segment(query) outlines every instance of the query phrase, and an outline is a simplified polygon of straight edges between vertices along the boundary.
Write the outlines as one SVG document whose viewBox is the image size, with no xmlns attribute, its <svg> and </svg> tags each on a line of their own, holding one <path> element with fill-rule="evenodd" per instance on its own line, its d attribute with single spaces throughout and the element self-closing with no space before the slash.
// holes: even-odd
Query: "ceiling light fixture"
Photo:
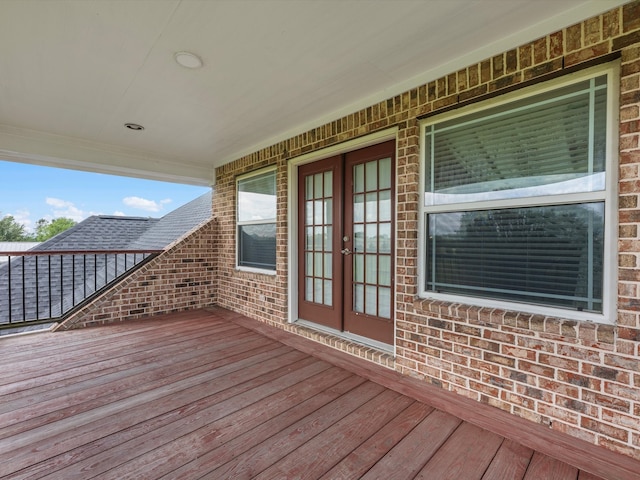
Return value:
<svg viewBox="0 0 640 480">
<path fill-rule="evenodd" d="M 141 125 L 133 123 L 125 123 L 124 126 L 128 129 L 136 131 L 140 131 L 144 130 L 144 127 Z"/>
<path fill-rule="evenodd" d="M 192 53 L 184 51 L 182 51 L 174 54 L 175 61 L 180 65 L 186 68 L 194 69 L 201 68 L 203 64 L 202 60 L 196 55 Z"/>
</svg>

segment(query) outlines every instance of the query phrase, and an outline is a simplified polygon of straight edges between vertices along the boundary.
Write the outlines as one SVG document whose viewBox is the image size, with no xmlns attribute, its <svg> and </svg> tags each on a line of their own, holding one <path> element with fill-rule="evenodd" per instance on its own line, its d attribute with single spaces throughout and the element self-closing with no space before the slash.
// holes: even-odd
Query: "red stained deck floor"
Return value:
<svg viewBox="0 0 640 480">
<path fill-rule="evenodd" d="M 167 315 L 150 320 L 75 331 L 0 338 L 0 478 L 38 478 L 71 479 L 108 478 L 316 479 L 364 478 L 369 479 L 570 479 L 577 480 L 638 478 L 639 463 L 552 432 L 499 411 L 407 378 L 388 370 L 221 309 Z"/>
</svg>

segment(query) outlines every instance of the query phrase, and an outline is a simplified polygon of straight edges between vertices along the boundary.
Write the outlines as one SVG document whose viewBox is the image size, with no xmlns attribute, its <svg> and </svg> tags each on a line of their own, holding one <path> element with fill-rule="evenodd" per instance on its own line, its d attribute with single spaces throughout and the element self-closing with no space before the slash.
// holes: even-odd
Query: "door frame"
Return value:
<svg viewBox="0 0 640 480">
<path fill-rule="evenodd" d="M 298 308 L 298 282 L 299 278 L 298 241 L 298 166 L 324 159 L 329 157 L 346 153 L 390 140 L 396 140 L 396 149 L 398 128 L 394 127 L 329 147 L 302 155 L 291 159 L 287 163 L 288 198 L 287 203 L 287 236 L 288 258 L 287 278 L 288 302 L 288 323 L 294 323 L 299 321 Z M 355 338 L 360 343 L 367 343 L 379 348 L 388 350 L 389 346 L 370 339 L 331 329 L 326 329 L 330 333 L 347 338 Z M 397 265 L 397 247 L 394 243 L 393 249 L 394 265 Z M 395 294 L 392 294 L 392 315 L 395 320 Z M 308 322 L 311 327 L 321 330 L 326 328 Z M 392 349 L 395 354 L 396 339 L 394 334 Z M 394 194 L 397 202 L 397 193 L 398 189 L 397 183 Z M 395 223 L 397 226 L 397 208 Z"/>
</svg>

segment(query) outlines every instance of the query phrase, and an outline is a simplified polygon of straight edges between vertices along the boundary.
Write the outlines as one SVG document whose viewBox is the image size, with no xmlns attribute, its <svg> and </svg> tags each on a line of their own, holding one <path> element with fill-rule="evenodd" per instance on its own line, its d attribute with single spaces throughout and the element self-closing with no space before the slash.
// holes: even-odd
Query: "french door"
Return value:
<svg viewBox="0 0 640 480">
<path fill-rule="evenodd" d="M 298 200 L 299 222 L 298 244 L 299 248 L 298 301 L 300 318 L 338 330 L 352 333 L 388 344 L 393 344 L 394 239 L 395 147 L 395 141 L 391 141 L 301 166 L 298 171 L 299 196 Z"/>
</svg>

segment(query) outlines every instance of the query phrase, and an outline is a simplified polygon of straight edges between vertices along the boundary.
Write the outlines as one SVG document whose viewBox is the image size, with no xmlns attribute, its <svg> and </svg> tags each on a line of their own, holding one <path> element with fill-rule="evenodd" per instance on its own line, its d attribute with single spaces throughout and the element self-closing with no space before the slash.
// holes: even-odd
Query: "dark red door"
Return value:
<svg viewBox="0 0 640 480">
<path fill-rule="evenodd" d="M 299 170 L 299 312 L 300 318 L 389 344 L 393 344 L 393 292 L 395 211 L 395 142 L 391 141 L 302 166 Z"/>
</svg>

